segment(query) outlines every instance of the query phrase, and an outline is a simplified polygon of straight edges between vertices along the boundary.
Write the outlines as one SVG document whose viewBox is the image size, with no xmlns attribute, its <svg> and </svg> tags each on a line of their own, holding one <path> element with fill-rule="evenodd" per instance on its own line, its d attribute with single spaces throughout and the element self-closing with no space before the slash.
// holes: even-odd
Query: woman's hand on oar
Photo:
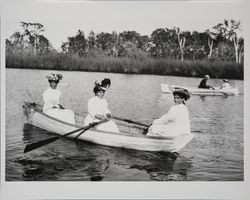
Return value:
<svg viewBox="0 0 250 200">
<path fill-rule="evenodd" d="M 67 137 L 67 136 L 80 131 L 83 130 L 83 132 L 84 132 L 91 128 L 92 127 L 93 127 L 106 121 L 107 120 L 103 120 L 101 121 L 92 123 L 87 126 L 83 127 L 80 128 L 65 134 L 58 136 L 57 136 L 43 140 L 26 145 L 25 150 L 24 148 L 24 153 L 31 151 L 40 147 L 44 146 L 57 140 L 61 138 Z"/>
<path fill-rule="evenodd" d="M 88 125 L 92 125 L 90 126 L 93 127 L 97 125 L 108 121 L 108 119 L 103 119 L 105 120 L 102 120 L 98 122 L 93 122 Z M 87 130 L 89 129 L 85 129 L 79 133 L 74 139 L 76 139 Z"/>
<path fill-rule="evenodd" d="M 150 126 L 154 123 L 151 123 L 146 130 L 145 128 L 144 131 L 141 133 L 145 135 L 148 133 Z"/>
<path fill-rule="evenodd" d="M 112 116 L 111 118 L 122 121 L 129 123 L 137 124 L 138 125 L 142 126 L 149 127 L 149 125 L 144 124 L 140 122 L 133 121 L 128 119 L 120 118 L 121 117 Z"/>
</svg>

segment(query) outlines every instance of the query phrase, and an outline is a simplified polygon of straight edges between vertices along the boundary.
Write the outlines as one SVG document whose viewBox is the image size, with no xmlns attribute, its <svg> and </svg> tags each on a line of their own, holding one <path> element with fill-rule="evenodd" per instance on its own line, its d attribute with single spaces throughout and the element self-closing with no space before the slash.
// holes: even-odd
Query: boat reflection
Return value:
<svg viewBox="0 0 250 200">
<path fill-rule="evenodd" d="M 91 151 L 89 144 L 85 144 L 83 149 L 79 148 L 80 146 L 78 142 L 67 138 L 63 138 L 53 143 L 37 149 L 26 154 L 21 158 L 17 160 L 18 163 L 23 165 L 23 180 L 34 181 L 48 180 L 55 181 L 73 181 L 77 180 L 92 181 L 99 181 L 103 180 L 102 174 L 108 167 L 109 160 L 105 159 L 101 159 L 101 156 L 96 153 Z M 46 131 L 31 125 L 25 123 L 23 130 L 23 143 L 28 144 L 40 140 L 55 136 L 55 134 Z"/>
<path fill-rule="evenodd" d="M 82 141 L 67 138 L 63 138 L 55 142 L 25 154 L 17 161 L 23 165 L 23 180 L 30 181 L 115 181 L 139 181 L 137 180 L 160 181 L 185 180 L 187 179 L 187 170 L 190 168 L 191 164 L 181 157 L 174 154 L 163 152 L 148 152 L 103 146 Z M 23 130 L 23 142 L 26 144 L 45 139 L 54 136 L 54 134 L 28 124 L 25 124 Z M 130 172 L 134 176 L 129 176 Z"/>
<path fill-rule="evenodd" d="M 191 162 L 181 156 L 176 156 L 170 153 L 160 152 L 154 152 L 156 153 L 148 152 L 139 152 L 133 154 L 132 162 L 130 164 L 130 168 L 132 168 L 144 171 L 149 175 L 149 180 L 158 181 L 180 181 L 187 180 L 187 172 L 190 168 L 191 166 Z"/>
</svg>

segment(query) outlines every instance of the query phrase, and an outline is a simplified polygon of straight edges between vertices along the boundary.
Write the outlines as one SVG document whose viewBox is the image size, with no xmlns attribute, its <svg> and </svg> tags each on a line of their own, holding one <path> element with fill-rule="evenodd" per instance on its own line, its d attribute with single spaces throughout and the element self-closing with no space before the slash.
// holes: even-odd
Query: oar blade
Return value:
<svg viewBox="0 0 250 200">
<path fill-rule="evenodd" d="M 24 150 L 24 153 L 28 152 L 43 146 L 53 142 L 57 140 L 58 139 L 62 138 L 77 132 L 83 130 L 81 133 L 81 134 L 83 133 L 92 127 L 96 126 L 97 125 L 106 121 L 106 119 L 104 120 L 99 122 L 95 122 L 87 126 L 83 127 L 80 128 L 70 132 L 63 135 L 57 136 L 50 138 L 30 144 L 27 145 Z M 80 135 L 79 133 L 79 135 L 78 138 Z"/>
<path fill-rule="evenodd" d="M 53 142 L 62 137 L 58 136 L 54 136 L 56 137 L 49 138 L 41 141 L 35 142 L 31 144 L 26 145 L 25 150 L 24 148 L 24 153 L 28 152 L 40 147 Z"/>
</svg>

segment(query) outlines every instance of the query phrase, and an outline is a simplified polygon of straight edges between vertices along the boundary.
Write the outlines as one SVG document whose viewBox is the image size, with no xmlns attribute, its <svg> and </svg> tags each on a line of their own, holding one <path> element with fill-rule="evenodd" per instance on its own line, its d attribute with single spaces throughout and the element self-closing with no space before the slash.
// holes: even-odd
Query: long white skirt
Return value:
<svg viewBox="0 0 250 200">
<path fill-rule="evenodd" d="M 149 128 L 149 133 L 148 131 L 147 136 L 154 136 L 171 137 L 175 137 L 184 134 L 189 134 L 190 132 L 191 131 L 187 128 L 185 131 L 182 127 L 175 126 L 171 124 L 172 125 L 168 125 L 157 124 L 153 125 Z"/>
<path fill-rule="evenodd" d="M 74 112 L 68 109 L 60 109 L 54 108 L 56 109 L 49 109 L 43 112 L 46 114 L 50 116 L 60 120 L 68 123 L 76 125 Z"/>
<path fill-rule="evenodd" d="M 119 130 L 115 122 L 111 120 L 108 121 L 96 126 L 96 129 L 104 131 L 119 133 Z M 97 122 L 101 120 L 93 120 L 91 116 L 87 115 L 84 121 L 84 125 L 86 126 L 93 122 Z"/>
</svg>

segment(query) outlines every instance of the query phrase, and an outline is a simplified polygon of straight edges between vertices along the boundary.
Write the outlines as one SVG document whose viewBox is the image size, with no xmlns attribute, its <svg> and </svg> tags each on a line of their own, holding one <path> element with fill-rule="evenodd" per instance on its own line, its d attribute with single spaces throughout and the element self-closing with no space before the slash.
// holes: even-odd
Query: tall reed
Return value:
<svg viewBox="0 0 250 200">
<path fill-rule="evenodd" d="M 29 55 L 16 54 L 6 55 L 6 68 L 19 68 L 42 69 L 50 69 L 76 71 L 105 72 L 119 73 L 138 74 L 172 75 L 175 76 L 201 77 L 205 74 L 209 74 L 212 78 L 244 79 L 244 69 L 243 64 L 238 64 L 233 62 L 221 61 L 199 60 L 184 60 L 184 61 L 168 59 L 157 59 L 148 57 L 138 58 L 136 59 L 124 57 L 114 58 L 103 55 L 95 56 L 80 57 L 76 55 L 71 55 L 59 53 L 50 53 L 52 54 L 47 54 L 35 56 L 31 54 Z"/>
</svg>

